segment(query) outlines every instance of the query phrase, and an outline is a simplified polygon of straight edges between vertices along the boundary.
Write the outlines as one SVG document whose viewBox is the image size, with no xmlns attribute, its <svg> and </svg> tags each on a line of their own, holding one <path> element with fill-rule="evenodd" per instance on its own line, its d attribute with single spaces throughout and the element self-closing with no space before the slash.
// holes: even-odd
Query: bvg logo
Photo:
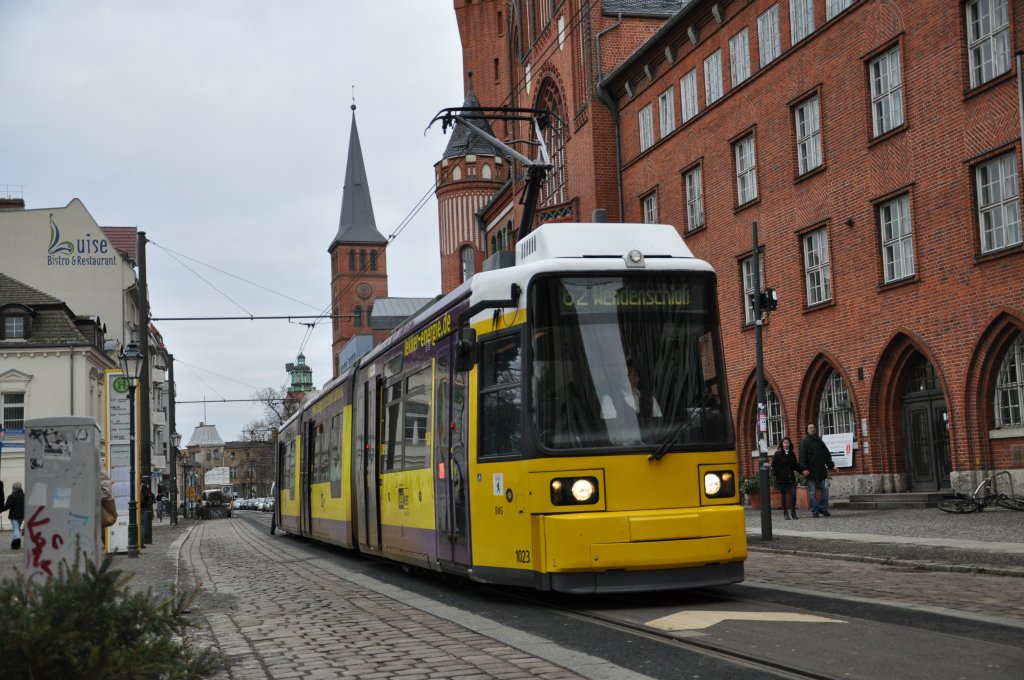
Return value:
<svg viewBox="0 0 1024 680">
<path fill-rule="evenodd" d="M 49 217 L 50 225 L 50 244 L 47 251 L 49 255 L 70 254 L 74 252 L 74 246 L 69 240 L 61 241 L 60 232 L 51 212 Z"/>
</svg>

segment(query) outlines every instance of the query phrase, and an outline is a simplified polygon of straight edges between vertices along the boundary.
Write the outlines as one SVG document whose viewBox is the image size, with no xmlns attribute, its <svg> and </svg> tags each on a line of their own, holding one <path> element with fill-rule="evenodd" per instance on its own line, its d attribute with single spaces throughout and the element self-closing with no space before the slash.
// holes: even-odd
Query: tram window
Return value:
<svg viewBox="0 0 1024 680">
<path fill-rule="evenodd" d="M 381 464 L 381 470 L 387 472 L 401 469 L 402 461 L 402 439 L 398 430 L 401 419 L 401 410 L 402 404 L 401 399 L 403 383 L 399 381 L 386 388 L 386 405 L 384 411 L 384 429 L 382 433 L 383 457 Z"/>
<path fill-rule="evenodd" d="M 330 445 L 330 482 L 336 482 L 341 480 L 341 450 L 342 432 L 340 415 L 334 415 L 331 420 Z"/>
<path fill-rule="evenodd" d="M 287 449 L 283 466 L 283 470 L 282 489 L 294 490 L 294 483 L 296 460 L 296 444 L 294 439 L 288 442 Z"/>
<path fill-rule="evenodd" d="M 430 367 L 428 366 L 408 378 L 405 399 L 404 430 L 404 452 L 403 469 L 416 469 L 428 467 L 429 455 L 426 436 L 429 429 Z"/>
<path fill-rule="evenodd" d="M 313 466 L 313 483 L 319 483 L 329 481 L 329 476 L 330 458 L 328 444 L 328 432 L 325 431 L 325 425 L 322 421 L 314 424 L 315 430 Z"/>
<path fill-rule="evenodd" d="M 388 379 L 395 375 L 399 374 L 402 370 L 403 366 L 403 356 L 400 352 L 385 361 L 383 373 L 383 378 Z"/>
<path fill-rule="evenodd" d="M 479 454 L 481 458 L 519 453 L 521 443 L 522 421 L 522 369 L 521 336 L 517 333 L 482 343 L 480 404 L 481 408 L 480 428 L 481 436 Z"/>
</svg>

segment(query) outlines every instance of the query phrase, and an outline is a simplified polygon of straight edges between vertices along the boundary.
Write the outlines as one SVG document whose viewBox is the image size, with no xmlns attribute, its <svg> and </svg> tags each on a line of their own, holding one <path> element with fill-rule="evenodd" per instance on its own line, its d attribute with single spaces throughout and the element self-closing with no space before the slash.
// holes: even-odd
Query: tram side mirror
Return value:
<svg viewBox="0 0 1024 680">
<path fill-rule="evenodd" d="M 475 357 L 476 337 L 476 333 L 475 329 L 469 328 L 464 328 L 459 331 L 455 349 L 455 367 L 457 371 L 464 372 L 471 370 L 474 364 Z"/>
</svg>

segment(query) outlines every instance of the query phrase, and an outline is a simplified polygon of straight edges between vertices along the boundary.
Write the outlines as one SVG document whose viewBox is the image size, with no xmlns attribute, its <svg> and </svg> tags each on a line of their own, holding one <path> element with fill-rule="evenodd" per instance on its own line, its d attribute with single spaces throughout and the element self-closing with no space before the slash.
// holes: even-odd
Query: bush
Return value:
<svg viewBox="0 0 1024 680">
<path fill-rule="evenodd" d="M 131 577 L 111 568 L 111 558 L 108 554 L 98 566 L 86 557 L 79 557 L 71 568 L 66 561 L 59 566 L 59 575 L 43 584 L 28 581 L 21 572 L 0 584 L 0 676 L 16 678 L 195 679 L 208 677 L 226 668 L 223 656 L 213 649 L 194 651 L 186 634 L 194 625 L 186 614 L 198 590 L 161 599 L 148 590 L 144 593 L 133 593 L 126 586 Z"/>
<path fill-rule="evenodd" d="M 760 480 L 759 476 L 750 476 L 746 477 L 742 477 L 740 481 L 739 490 L 743 493 L 749 496 L 759 491 L 760 485 Z"/>
</svg>

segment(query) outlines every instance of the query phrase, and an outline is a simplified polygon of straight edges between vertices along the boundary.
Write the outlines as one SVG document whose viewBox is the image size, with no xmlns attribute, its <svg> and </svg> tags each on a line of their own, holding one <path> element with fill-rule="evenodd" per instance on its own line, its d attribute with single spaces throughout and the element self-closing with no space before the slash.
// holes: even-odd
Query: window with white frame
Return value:
<svg viewBox="0 0 1024 680">
<path fill-rule="evenodd" d="M 658 217 L 657 194 L 652 192 L 652 193 L 646 196 L 642 199 L 643 217 L 645 223 L 652 224 L 658 224 Z"/>
<path fill-rule="evenodd" d="M 685 183 L 687 206 L 687 228 L 691 231 L 704 226 L 704 211 L 702 185 L 702 178 L 701 167 L 698 166 L 685 173 Z"/>
<path fill-rule="evenodd" d="M 792 45 L 795 44 L 814 31 L 815 27 L 814 18 L 814 5 L 813 0 L 790 0 L 791 38 Z"/>
<path fill-rule="evenodd" d="M 853 0 L 827 0 L 826 5 L 826 20 L 830 20 L 844 10 L 852 5 Z"/>
<path fill-rule="evenodd" d="M 803 247 L 807 305 L 811 306 L 823 303 L 831 300 L 832 296 L 830 267 L 827 230 L 823 227 L 807 234 L 802 237 Z"/>
<path fill-rule="evenodd" d="M 769 383 L 765 382 L 765 402 L 767 421 L 766 441 L 769 449 L 778 448 L 785 434 L 780 401 Z M 755 429 L 758 425 L 755 421 Z"/>
<path fill-rule="evenodd" d="M 704 72 L 706 103 L 709 106 L 723 95 L 723 89 L 721 63 L 721 50 L 717 50 L 704 61 Z"/>
<path fill-rule="evenodd" d="M 802 175 L 820 166 L 822 162 L 821 127 L 819 109 L 819 97 L 815 95 L 795 107 L 794 114 L 798 163 L 798 174 Z"/>
<path fill-rule="evenodd" d="M 1024 334 L 1019 334 L 1003 356 L 998 372 L 995 393 L 995 425 L 997 429 L 1012 427 L 1024 427 Z"/>
<path fill-rule="evenodd" d="M 9 315 L 3 317 L 3 334 L 0 339 L 23 339 L 26 337 L 25 320 L 25 315 Z"/>
<path fill-rule="evenodd" d="M 851 399 L 847 388 L 839 373 L 834 368 L 823 388 L 819 404 L 818 429 L 820 436 L 854 432 L 854 419 Z"/>
<path fill-rule="evenodd" d="M 757 198 L 757 184 L 755 151 L 753 134 L 745 137 L 734 145 L 734 151 L 736 170 L 738 205 L 742 205 Z"/>
<path fill-rule="evenodd" d="M 741 261 L 741 269 L 743 285 L 744 322 L 748 325 L 755 323 L 753 300 L 753 296 L 758 293 L 763 289 L 764 277 L 763 254 L 759 262 L 760 267 L 759 274 L 759 284 L 755 286 L 754 267 L 754 263 L 753 256 L 747 257 Z"/>
<path fill-rule="evenodd" d="M 781 41 L 779 23 L 779 9 L 777 4 L 758 17 L 758 34 L 760 66 L 763 67 L 781 55 Z"/>
<path fill-rule="evenodd" d="M 675 129 L 674 100 L 674 88 L 670 87 L 659 96 L 659 112 L 660 136 L 665 137 Z"/>
<path fill-rule="evenodd" d="M 462 270 L 462 282 L 469 280 L 475 274 L 474 257 L 473 248 L 467 245 L 460 250 Z"/>
<path fill-rule="evenodd" d="M 2 408 L 0 408 L 0 426 L 7 430 L 20 430 L 24 428 L 25 414 L 25 396 L 23 392 L 8 392 L 1 395 L 2 401 Z"/>
<path fill-rule="evenodd" d="M 652 105 L 649 104 L 639 111 L 639 132 L 640 152 L 644 151 L 652 146 L 654 142 L 653 119 L 653 112 Z"/>
<path fill-rule="evenodd" d="M 744 28 L 729 40 L 731 79 L 732 87 L 735 87 L 750 77 L 750 62 L 748 29 Z"/>
<path fill-rule="evenodd" d="M 869 63 L 869 75 L 871 86 L 873 132 L 876 137 L 902 125 L 904 121 L 899 47 L 895 46 Z"/>
<path fill-rule="evenodd" d="M 965 4 L 968 41 L 968 50 L 971 88 L 979 86 L 1010 69 L 1010 42 L 1007 0 L 973 0 Z"/>
<path fill-rule="evenodd" d="M 680 81 L 682 113 L 682 121 L 687 121 L 694 117 L 698 112 L 697 74 L 695 69 L 684 75 Z"/>
<path fill-rule="evenodd" d="M 975 173 L 977 188 L 981 249 L 984 254 L 1022 243 L 1022 236 L 1015 153 L 1008 153 L 977 166 Z"/>
<path fill-rule="evenodd" d="M 884 282 L 889 283 L 913 276 L 915 272 L 909 198 L 907 194 L 884 203 L 879 206 Z"/>
</svg>

